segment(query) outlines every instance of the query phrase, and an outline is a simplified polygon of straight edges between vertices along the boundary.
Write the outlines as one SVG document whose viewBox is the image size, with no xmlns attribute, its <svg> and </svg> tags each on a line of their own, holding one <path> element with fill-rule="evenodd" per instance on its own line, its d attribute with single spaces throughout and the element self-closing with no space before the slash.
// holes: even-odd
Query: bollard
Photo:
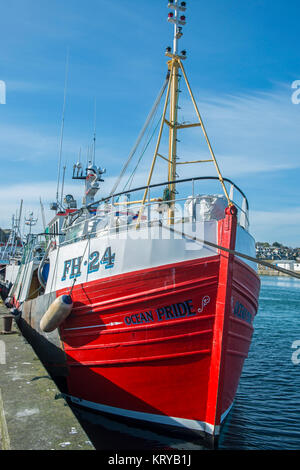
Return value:
<svg viewBox="0 0 300 470">
<path fill-rule="evenodd" d="M 4 315 L 3 317 L 4 325 L 4 329 L 3 333 L 6 334 L 8 334 L 12 332 L 11 330 L 12 328 L 12 323 L 13 317 L 10 315 Z"/>
</svg>

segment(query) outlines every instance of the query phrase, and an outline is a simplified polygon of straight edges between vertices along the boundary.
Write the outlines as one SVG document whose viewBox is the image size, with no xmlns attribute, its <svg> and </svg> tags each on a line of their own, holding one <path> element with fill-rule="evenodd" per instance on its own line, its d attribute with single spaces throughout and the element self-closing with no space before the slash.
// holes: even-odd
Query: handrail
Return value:
<svg viewBox="0 0 300 470">
<path fill-rule="evenodd" d="M 73 219 L 68 227 L 64 227 L 63 231 L 66 235 L 66 231 L 77 226 L 79 227 L 83 224 L 86 224 L 88 220 L 97 220 L 98 216 L 96 213 L 93 217 L 85 217 L 84 220 L 80 220 L 76 223 L 77 219 L 80 218 L 80 215 L 84 215 L 85 210 L 90 207 L 107 203 L 113 207 L 118 206 L 118 202 L 115 202 L 123 195 L 128 195 L 139 191 L 143 191 L 148 188 L 149 195 L 151 188 L 157 188 L 168 185 L 170 182 L 164 182 L 162 183 L 157 183 L 132 189 L 115 194 L 111 196 L 104 197 L 100 200 L 92 203 L 72 213 Z M 224 178 L 224 181 L 231 184 L 232 188 L 237 190 L 243 199 L 243 208 L 241 208 L 237 202 L 233 201 L 233 195 L 231 195 L 231 202 L 239 209 L 241 214 L 244 214 L 245 220 L 245 228 L 249 227 L 248 211 L 249 207 L 248 201 L 242 190 L 233 182 L 228 178 Z M 192 183 L 193 189 L 193 199 L 197 198 L 194 192 L 194 183 L 198 181 L 204 181 L 206 180 L 217 181 L 219 177 L 213 176 L 199 176 L 201 177 L 188 178 L 175 181 L 177 185 L 181 183 Z M 82 228 L 83 232 L 78 233 L 77 236 L 80 239 L 85 238 L 87 235 L 86 231 L 91 231 L 84 225 Z M 186 200 L 186 197 L 183 198 L 179 196 L 179 199 L 175 198 L 174 201 L 168 199 L 168 203 L 172 202 L 176 203 L 177 202 Z M 158 199 L 151 199 L 142 206 L 153 206 L 153 201 Z M 138 202 L 129 200 L 126 207 L 128 212 L 129 206 L 132 210 L 132 204 Z M 114 214 L 114 210 L 108 210 L 105 216 L 110 217 Z M 139 214 L 141 207 L 136 207 L 137 214 Z M 70 243 L 70 240 L 65 240 L 65 243 Z M 128 227 L 128 222 L 123 225 Z M 121 229 L 121 225 L 118 225 L 119 229 Z M 161 202 L 163 202 L 162 198 Z"/>
<path fill-rule="evenodd" d="M 108 224 L 100 229 L 95 228 L 91 231 L 87 230 L 86 232 L 87 227 L 86 224 L 89 221 L 98 219 L 96 215 L 90 219 L 86 219 L 75 225 L 79 226 L 82 225 L 83 229 L 82 233 L 77 233 L 76 236 L 69 239 L 64 240 L 60 245 L 62 246 L 67 245 L 75 241 L 79 241 L 93 237 L 96 237 L 100 234 L 107 233 L 105 234 L 111 233 L 127 231 L 131 228 L 135 226 L 135 222 L 129 222 L 120 223 L 118 222 L 116 226 Z M 151 220 L 149 225 L 149 220 L 140 223 L 143 225 L 154 227 L 156 223 L 161 225 L 161 218 Z M 179 217 L 176 224 L 179 222 L 183 224 L 187 221 L 185 217 Z M 245 215 L 247 224 L 244 228 L 248 226 L 249 222 L 248 217 L 244 210 L 240 209 Z M 113 211 L 106 214 L 108 221 L 115 212 Z M 69 226 L 66 230 L 70 229 L 75 226 Z M 146 202 L 145 206 L 149 205 Z"/>
<path fill-rule="evenodd" d="M 167 182 L 153 184 L 131 189 L 105 197 L 84 207 L 88 208 L 101 203 L 109 200 L 112 198 L 118 197 L 134 192 L 144 190 L 148 188 L 149 189 L 161 186 L 165 186 L 174 183 L 178 184 L 192 181 L 209 180 L 215 180 L 219 181 L 219 178 L 216 176 L 204 176 L 200 177 L 196 177 L 177 180 L 171 181 L 165 181 Z M 223 177 L 223 181 L 224 181 L 232 185 L 236 189 L 238 190 L 241 195 L 245 200 L 246 204 L 246 209 L 249 210 L 249 206 L 247 198 L 243 191 L 232 181 L 228 178 Z M 80 211 L 82 209 L 78 209 L 78 211 L 73 211 L 72 215 Z"/>
</svg>

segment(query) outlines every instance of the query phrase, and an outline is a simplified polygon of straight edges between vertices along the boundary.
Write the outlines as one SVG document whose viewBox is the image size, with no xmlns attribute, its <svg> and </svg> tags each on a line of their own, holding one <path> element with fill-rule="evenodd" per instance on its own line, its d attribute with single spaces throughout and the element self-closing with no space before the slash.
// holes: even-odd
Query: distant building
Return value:
<svg viewBox="0 0 300 470">
<path fill-rule="evenodd" d="M 274 260 L 268 260 L 268 264 L 276 266 L 279 268 L 285 269 L 292 272 L 299 274 L 300 272 L 300 263 L 299 261 L 291 260 L 283 260 L 278 259 Z M 260 275 L 277 276 L 287 276 L 289 275 L 280 271 L 279 272 L 267 266 L 263 265 L 258 265 L 258 274 Z"/>
<path fill-rule="evenodd" d="M 274 246 L 264 242 L 256 242 L 256 254 L 257 258 L 267 260 L 272 260 L 276 261 L 283 260 L 300 261 L 299 257 L 300 253 L 300 248 L 294 248 L 286 247 L 282 245 L 277 247 L 278 243 Z"/>
<path fill-rule="evenodd" d="M 274 263 L 274 264 L 279 267 L 285 269 L 297 272 L 300 272 L 300 262 L 292 260 L 281 260 Z"/>
</svg>

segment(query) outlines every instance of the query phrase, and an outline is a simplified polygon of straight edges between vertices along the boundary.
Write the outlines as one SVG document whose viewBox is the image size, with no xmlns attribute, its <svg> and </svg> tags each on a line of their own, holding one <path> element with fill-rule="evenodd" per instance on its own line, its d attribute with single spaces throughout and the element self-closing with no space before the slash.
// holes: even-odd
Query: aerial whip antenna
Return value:
<svg viewBox="0 0 300 470">
<path fill-rule="evenodd" d="M 44 208 L 41 197 L 40 198 L 40 204 L 42 217 L 43 227 L 44 233 L 46 230 L 46 224 L 45 215 Z"/>
<path fill-rule="evenodd" d="M 136 142 L 127 160 L 123 166 L 122 170 L 117 180 L 112 188 L 110 192 L 111 197 L 115 192 L 132 159 L 149 125 L 149 124 L 157 110 L 162 97 L 165 91 L 169 81 L 169 73 L 166 78 L 162 88 L 159 93 L 153 106 L 140 133 Z"/>
<path fill-rule="evenodd" d="M 95 161 L 96 147 L 96 100 L 95 98 L 94 105 L 94 129 L 93 146 L 93 165 L 95 165 Z"/>
<path fill-rule="evenodd" d="M 65 115 L 66 101 L 67 81 L 68 79 L 69 57 L 69 51 L 68 49 L 66 58 L 65 77 L 64 95 L 63 108 L 62 119 L 61 128 L 60 149 L 59 155 L 58 174 L 56 198 L 57 203 L 59 203 L 59 193 L 60 175 L 61 171 L 62 151 L 63 144 L 64 128 Z"/>
<path fill-rule="evenodd" d="M 65 164 L 63 168 L 62 182 L 61 191 L 61 199 L 60 203 L 63 208 L 63 195 L 65 180 L 66 164 Z"/>
</svg>

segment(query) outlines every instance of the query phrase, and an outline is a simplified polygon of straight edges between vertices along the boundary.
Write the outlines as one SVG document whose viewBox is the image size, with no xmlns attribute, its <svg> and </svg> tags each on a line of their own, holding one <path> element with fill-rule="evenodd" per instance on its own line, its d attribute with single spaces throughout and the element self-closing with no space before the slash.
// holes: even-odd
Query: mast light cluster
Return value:
<svg viewBox="0 0 300 470">
<path fill-rule="evenodd" d="M 174 35 L 173 48 L 173 52 L 171 52 L 171 48 L 167 47 L 166 51 L 166 55 L 170 57 L 177 56 L 178 52 L 177 50 L 178 46 L 178 40 L 183 36 L 182 30 L 182 26 L 186 25 L 186 16 L 181 13 L 186 11 L 186 2 L 177 0 L 169 0 L 168 4 L 168 8 L 174 11 L 169 12 L 168 17 L 168 22 L 174 24 Z M 186 51 L 181 51 L 181 58 L 186 58 Z"/>
<path fill-rule="evenodd" d="M 186 9 L 186 2 L 184 1 L 180 2 L 180 4 L 175 0 L 169 0 L 168 5 L 168 7 L 173 9 L 177 9 L 181 11 L 185 11 Z"/>
<path fill-rule="evenodd" d="M 175 24 L 185 25 L 186 23 L 186 19 L 185 15 L 181 15 L 176 21 L 176 18 L 174 18 L 174 15 L 171 11 L 168 15 L 168 21 Z"/>
</svg>

